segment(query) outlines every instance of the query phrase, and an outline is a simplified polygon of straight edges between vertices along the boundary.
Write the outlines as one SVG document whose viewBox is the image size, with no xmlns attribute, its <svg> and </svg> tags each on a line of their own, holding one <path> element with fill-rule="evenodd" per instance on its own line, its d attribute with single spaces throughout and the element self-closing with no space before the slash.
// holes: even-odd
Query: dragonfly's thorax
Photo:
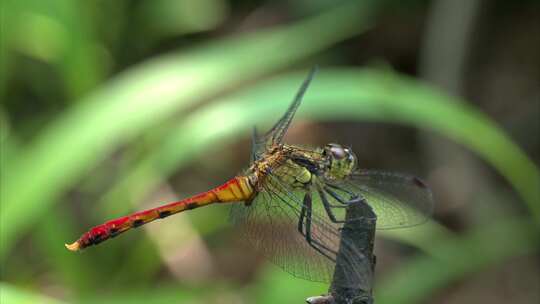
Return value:
<svg viewBox="0 0 540 304">
<path fill-rule="evenodd" d="M 290 159 L 286 159 L 283 165 L 275 167 L 272 173 L 273 174 L 278 177 L 288 185 L 294 188 L 307 188 L 311 184 L 313 173 L 308 169 L 302 165 L 299 164 Z"/>
<path fill-rule="evenodd" d="M 259 159 L 254 162 L 248 171 L 252 185 L 257 189 L 260 184 L 271 174 L 278 177 L 283 181 L 296 188 L 301 187 L 305 187 L 310 184 L 312 178 L 312 174 L 320 170 L 320 153 L 312 150 L 307 150 L 287 145 L 277 145 L 268 149 Z"/>
<path fill-rule="evenodd" d="M 264 154 L 252 163 L 248 170 L 248 174 L 251 185 L 257 190 L 259 190 L 259 186 L 264 180 L 269 173 L 273 171 L 273 169 L 281 165 L 285 160 L 285 156 L 283 148 L 283 145 L 275 145 L 267 150 Z"/>
<path fill-rule="evenodd" d="M 285 145 L 276 145 L 270 148 L 257 160 L 253 163 L 248 172 L 252 186 L 256 189 L 266 179 L 269 174 L 273 174 L 289 185 L 295 188 L 307 188 L 311 184 L 314 175 L 323 177 L 328 180 L 339 180 L 348 177 L 354 170 L 356 166 L 356 158 L 352 151 L 348 148 L 337 144 L 329 144 L 322 148 L 311 150 L 293 146 Z"/>
</svg>

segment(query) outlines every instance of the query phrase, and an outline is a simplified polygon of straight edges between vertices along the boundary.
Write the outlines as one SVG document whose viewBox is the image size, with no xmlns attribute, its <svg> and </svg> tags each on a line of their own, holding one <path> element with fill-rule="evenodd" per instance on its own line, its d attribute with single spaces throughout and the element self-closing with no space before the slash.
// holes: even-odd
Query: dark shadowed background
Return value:
<svg viewBox="0 0 540 304">
<path fill-rule="evenodd" d="M 0 70 L 1 211 L 0 215 L 1 303 L 303 303 L 306 297 L 325 293 L 328 285 L 295 279 L 252 251 L 228 221 L 228 206 L 210 206 L 159 221 L 77 254 L 63 248 L 91 227 L 113 218 L 209 189 L 240 172 L 249 162 L 251 126 L 266 129 L 282 114 L 311 66 L 320 67 L 287 137 L 288 142 L 312 147 L 335 141 L 352 146 L 362 167 L 412 173 L 425 179 L 432 188 L 437 203 L 433 221 L 415 228 L 379 232 L 377 240 L 376 303 L 540 303 L 540 172 L 540 1 L 466 0 L 411 1 L 336 1 L 118 0 L 114 1 L 12 0 L 1 3 Z"/>
</svg>

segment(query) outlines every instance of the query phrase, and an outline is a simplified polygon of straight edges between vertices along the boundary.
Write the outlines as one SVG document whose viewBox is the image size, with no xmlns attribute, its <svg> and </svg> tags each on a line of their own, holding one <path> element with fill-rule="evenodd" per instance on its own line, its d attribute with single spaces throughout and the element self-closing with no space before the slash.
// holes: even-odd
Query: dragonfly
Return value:
<svg viewBox="0 0 540 304">
<path fill-rule="evenodd" d="M 347 257 L 340 260 L 352 275 L 338 284 L 344 286 L 363 286 L 367 288 L 372 284 L 372 267 L 353 240 L 342 237 L 342 230 L 345 223 L 356 219 L 346 216 L 350 207 L 359 204 L 367 204 L 373 211 L 371 220 L 377 220 L 377 229 L 389 229 L 415 226 L 423 223 L 432 215 L 433 201 L 431 191 L 421 179 L 410 175 L 363 169 L 358 164 L 358 159 L 350 147 L 331 142 L 323 147 L 311 149 L 284 143 L 284 137 L 316 71 L 314 67 L 301 85 L 287 111 L 266 133 L 259 135 L 254 127 L 252 137 L 251 164 L 245 171 L 219 186 L 205 192 L 174 202 L 108 221 L 92 228 L 71 244 L 66 244 L 67 249 L 77 251 L 103 242 L 129 230 L 183 211 L 218 203 L 233 203 L 230 213 L 231 221 L 238 227 L 245 239 L 277 265 L 296 277 L 319 282 L 331 282 L 336 265 L 338 253 Z"/>
</svg>

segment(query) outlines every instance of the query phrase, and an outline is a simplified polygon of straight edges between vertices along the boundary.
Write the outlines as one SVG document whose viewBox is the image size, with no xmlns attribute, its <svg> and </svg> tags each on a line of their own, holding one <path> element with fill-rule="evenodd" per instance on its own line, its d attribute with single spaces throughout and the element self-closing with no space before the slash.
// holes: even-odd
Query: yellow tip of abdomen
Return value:
<svg viewBox="0 0 540 304">
<path fill-rule="evenodd" d="M 78 251 L 80 249 L 80 245 L 79 242 L 75 241 L 77 242 L 75 242 L 71 244 L 65 244 L 66 248 L 71 251 Z"/>
</svg>

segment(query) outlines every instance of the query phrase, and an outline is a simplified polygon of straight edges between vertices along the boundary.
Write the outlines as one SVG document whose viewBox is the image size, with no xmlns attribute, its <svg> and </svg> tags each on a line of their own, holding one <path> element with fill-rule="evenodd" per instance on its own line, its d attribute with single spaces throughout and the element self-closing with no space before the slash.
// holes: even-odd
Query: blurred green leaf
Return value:
<svg viewBox="0 0 540 304">
<path fill-rule="evenodd" d="M 118 303 L 134 304 L 139 303 L 144 304 L 177 303 L 202 304 L 209 303 L 239 303 L 238 296 L 235 295 L 232 287 L 227 287 L 222 281 L 215 281 L 199 287 L 172 284 L 161 285 L 150 289 L 144 288 L 133 290 L 119 291 L 106 295 L 95 294 L 84 299 L 79 299 L 79 303 L 103 303 L 120 304 Z"/>
<path fill-rule="evenodd" d="M 277 266 L 269 263 L 261 275 L 262 281 L 258 282 L 252 291 L 254 303 L 268 304 L 279 303 L 303 303 L 302 299 L 305 299 L 311 296 L 325 294 L 328 289 L 328 285 L 323 283 L 314 282 L 297 278 L 286 272 Z M 294 288 L 289 287 L 294 286 Z"/>
<path fill-rule="evenodd" d="M 119 292 L 105 296 L 91 296 L 79 300 L 80 303 L 103 303 L 120 304 L 122 303 L 131 304 L 142 303 L 140 304 L 163 303 L 198 303 L 193 301 L 196 297 L 192 294 L 197 294 L 191 290 L 176 287 L 176 290 L 169 288 L 158 288 L 150 290 L 144 289 L 123 292 Z M 147 296 L 152 293 L 151 297 Z"/>
<path fill-rule="evenodd" d="M 43 219 L 39 229 L 34 234 L 36 247 L 35 252 L 39 254 L 40 258 L 51 270 L 57 281 L 62 282 L 62 286 L 64 286 L 75 292 L 84 292 L 90 289 L 95 289 L 98 281 L 97 271 L 92 265 L 87 263 L 82 259 L 80 255 L 74 255 L 70 252 L 66 252 L 65 247 L 62 245 L 69 236 L 70 232 L 75 226 L 73 220 L 68 217 L 67 210 L 63 210 L 59 208 L 56 208 Z M 10 267 L 6 268 L 10 271 L 18 271 Z M 40 273 L 36 268 L 31 270 Z"/>
<path fill-rule="evenodd" d="M 139 23 L 143 31 L 152 31 L 154 36 L 175 35 L 210 30 L 223 21 L 226 16 L 227 4 L 222 0 L 201 0 L 197 1 L 181 0 L 154 0 L 152 1 L 142 1 L 136 8 L 140 21 Z"/>
<path fill-rule="evenodd" d="M 10 14 L 3 14 L 6 18 L 6 47 L 11 51 L 18 52 L 57 66 L 63 78 L 71 97 L 78 97 L 92 88 L 100 81 L 104 74 L 102 62 L 103 49 L 94 38 L 90 20 L 93 4 L 89 2 L 79 2 L 67 0 L 30 0 L 26 1 L 8 1 L 7 8 Z"/>
<path fill-rule="evenodd" d="M 286 27 L 253 33 L 212 43 L 182 54 L 175 53 L 152 60 L 126 72 L 82 100 L 47 128 L 14 159 L 7 162 L 10 178 L 1 181 L 5 193 L 0 224 L 2 239 L 0 255 L 3 259 L 15 240 L 17 234 L 34 223 L 37 218 L 42 215 L 56 198 L 97 162 L 105 158 L 110 151 L 120 143 L 128 141 L 148 127 L 202 99 L 209 97 L 230 86 L 287 65 L 320 51 L 344 39 L 364 30 L 371 7 L 354 3 L 342 6 Z"/>
<path fill-rule="evenodd" d="M 36 303 L 45 304 L 60 304 L 65 302 L 54 299 L 47 296 L 28 291 L 22 288 L 16 287 L 10 284 L 4 282 L 0 282 L 0 303 L 19 304 L 32 304 Z"/>
</svg>

